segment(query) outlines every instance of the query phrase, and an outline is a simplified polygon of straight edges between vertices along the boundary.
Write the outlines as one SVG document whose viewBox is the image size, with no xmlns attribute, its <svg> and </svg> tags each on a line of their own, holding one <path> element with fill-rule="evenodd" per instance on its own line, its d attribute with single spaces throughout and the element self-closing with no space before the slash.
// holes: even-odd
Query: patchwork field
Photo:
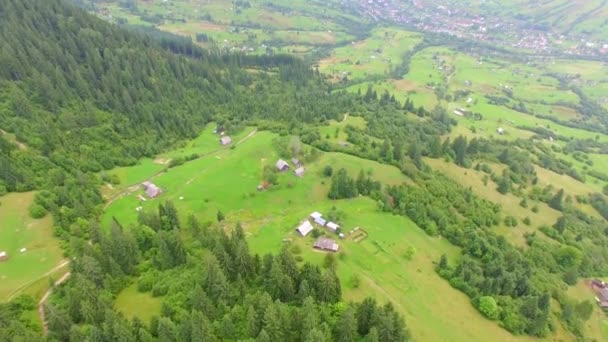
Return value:
<svg viewBox="0 0 608 342">
<path fill-rule="evenodd" d="M 304 45 L 317 48 L 350 42 L 355 38 L 347 24 L 358 19 L 331 7 L 326 3 L 278 0 L 271 3 L 244 2 L 228 2 L 220 0 L 200 1 L 152 1 L 136 0 L 129 6 L 120 1 L 107 0 L 96 3 L 96 14 L 115 23 L 155 28 L 176 34 L 191 37 L 203 46 L 250 53 L 263 54 L 269 51 L 289 52 L 284 48 L 295 45 Z"/>
<path fill-rule="evenodd" d="M 30 218 L 28 209 L 33 200 L 35 193 L 29 192 L 27 193 L 12 193 L 0 197 L 0 251 L 5 251 L 9 256 L 8 260 L 0 262 L 0 301 L 5 301 L 18 294 L 25 292 L 34 295 L 41 294 L 40 287 L 48 289 L 48 279 L 68 270 L 62 264 L 63 259 L 62 252 L 59 246 L 59 241 L 53 236 L 52 221 L 50 215 L 38 220 Z M 19 252 L 25 247 L 26 252 Z"/>
<path fill-rule="evenodd" d="M 329 57 L 322 59 L 319 63 L 319 70 L 329 75 L 335 80 L 340 80 L 346 77 L 351 80 L 362 79 L 374 75 L 386 75 L 403 62 L 403 56 L 422 41 L 420 34 L 395 28 L 377 28 L 371 32 L 371 37 L 361 41 L 354 41 L 350 44 L 346 46 L 334 49 Z"/>
</svg>

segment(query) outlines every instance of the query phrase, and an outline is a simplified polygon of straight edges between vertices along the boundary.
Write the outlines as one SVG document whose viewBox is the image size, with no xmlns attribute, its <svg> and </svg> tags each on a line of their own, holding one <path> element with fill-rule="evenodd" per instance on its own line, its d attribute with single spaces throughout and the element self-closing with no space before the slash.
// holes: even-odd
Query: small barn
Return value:
<svg viewBox="0 0 608 342">
<path fill-rule="evenodd" d="M 503 135 L 504 133 L 504 129 L 500 127 L 497 129 L 497 133 L 500 135 Z"/>
<path fill-rule="evenodd" d="M 335 223 L 330 221 L 331 222 L 327 222 L 326 226 L 330 231 L 335 233 L 340 227 L 339 225 Z"/>
<path fill-rule="evenodd" d="M 326 225 L 327 221 L 321 217 L 318 217 L 313 220 L 317 225 L 318 225 L 322 227 L 324 227 Z"/>
<path fill-rule="evenodd" d="M 8 256 L 7 252 L 3 251 L 0 251 L 0 262 L 8 260 Z"/>
<path fill-rule="evenodd" d="M 148 181 L 144 182 L 142 185 L 145 191 L 146 195 L 150 198 L 155 198 L 161 195 L 162 194 L 162 190 L 153 183 Z"/>
<path fill-rule="evenodd" d="M 312 225 L 309 221 L 305 220 L 307 221 L 302 222 L 296 229 L 297 232 L 303 237 L 307 235 L 314 229 Z"/>
<path fill-rule="evenodd" d="M 222 136 L 219 140 L 221 145 L 225 146 L 231 144 L 232 142 L 231 138 L 228 136 Z"/>
<path fill-rule="evenodd" d="M 336 252 L 339 250 L 339 246 L 334 240 L 327 238 L 322 237 L 318 239 L 314 243 L 313 247 L 316 249 L 327 251 Z"/>
<path fill-rule="evenodd" d="M 297 177 L 301 177 L 303 176 L 305 172 L 305 168 L 301 166 L 302 167 L 298 167 L 295 171 L 294 169 L 294 173 Z"/>
<path fill-rule="evenodd" d="M 319 212 L 315 212 L 317 211 L 314 212 L 310 214 L 310 219 L 314 220 L 318 218 L 321 218 L 322 216 L 323 215 Z"/>
<path fill-rule="evenodd" d="M 275 164 L 278 171 L 283 172 L 289 170 L 289 166 L 287 162 L 281 159 L 279 159 Z"/>
<path fill-rule="evenodd" d="M 596 299 L 601 309 L 602 308 L 604 310 L 608 310 L 608 288 L 601 288 L 597 293 Z"/>
</svg>

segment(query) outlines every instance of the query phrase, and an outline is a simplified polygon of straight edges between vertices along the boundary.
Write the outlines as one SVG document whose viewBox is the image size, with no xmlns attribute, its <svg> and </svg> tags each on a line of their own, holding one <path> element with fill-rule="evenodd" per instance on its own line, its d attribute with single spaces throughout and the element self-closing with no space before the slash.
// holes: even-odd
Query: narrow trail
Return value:
<svg viewBox="0 0 608 342">
<path fill-rule="evenodd" d="M 69 264 L 69 260 L 65 260 L 47 272 L 43 274 L 37 278 L 20 287 L 13 292 L 6 300 L 7 302 L 10 301 L 19 295 L 27 288 L 36 282 L 44 278 L 49 276 L 55 272 L 63 268 Z"/>
<path fill-rule="evenodd" d="M 46 336 L 48 332 L 48 326 L 45 315 L 45 309 L 46 303 L 48 299 L 52 293 L 54 287 L 61 285 L 64 282 L 70 277 L 71 273 L 68 272 L 61 277 L 61 278 L 54 282 L 53 287 L 49 288 L 41 299 L 38 304 L 38 314 L 43 326 L 43 335 Z"/>
<path fill-rule="evenodd" d="M 145 181 L 151 181 L 155 179 L 165 173 L 167 169 L 163 169 L 150 177 L 135 184 L 130 185 L 126 189 L 115 195 L 111 197 L 103 207 L 104 210 L 117 200 L 136 191 L 140 188 L 140 184 Z M 200 155 L 196 158 L 185 163 L 188 163 L 215 154 L 221 151 L 226 150 L 230 148 L 230 146 L 220 148 Z M 258 131 L 257 128 L 244 137 L 234 144 L 234 147 L 244 142 L 255 135 Z"/>
</svg>

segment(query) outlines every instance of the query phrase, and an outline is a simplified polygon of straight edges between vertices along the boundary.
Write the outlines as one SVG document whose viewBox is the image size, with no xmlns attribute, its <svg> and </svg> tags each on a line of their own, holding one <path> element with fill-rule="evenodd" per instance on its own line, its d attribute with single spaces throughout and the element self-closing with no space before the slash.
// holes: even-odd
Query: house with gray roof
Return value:
<svg viewBox="0 0 608 342">
<path fill-rule="evenodd" d="M 283 172 L 289 170 L 289 166 L 287 162 L 281 159 L 279 159 L 276 163 L 275 165 L 278 171 Z"/>
<path fill-rule="evenodd" d="M 297 177 L 301 177 L 303 176 L 305 172 L 305 168 L 301 166 L 302 167 L 300 167 L 295 170 L 294 169 L 294 173 Z"/>
<path fill-rule="evenodd" d="M 232 142 L 231 138 L 228 136 L 222 136 L 220 139 L 220 144 L 224 146 L 231 144 Z"/>
<path fill-rule="evenodd" d="M 318 225 L 322 227 L 324 227 L 326 225 L 327 221 L 321 217 L 318 217 L 314 219 L 314 222 Z"/>
<path fill-rule="evenodd" d="M 333 240 L 328 238 L 320 237 L 315 242 L 313 246 L 316 249 L 327 251 L 336 252 L 339 250 L 339 245 Z"/>
<path fill-rule="evenodd" d="M 161 195 L 162 194 L 162 190 L 153 183 L 148 181 L 147 181 L 142 183 L 142 185 L 145 191 L 146 195 L 150 198 L 155 198 Z"/>
</svg>

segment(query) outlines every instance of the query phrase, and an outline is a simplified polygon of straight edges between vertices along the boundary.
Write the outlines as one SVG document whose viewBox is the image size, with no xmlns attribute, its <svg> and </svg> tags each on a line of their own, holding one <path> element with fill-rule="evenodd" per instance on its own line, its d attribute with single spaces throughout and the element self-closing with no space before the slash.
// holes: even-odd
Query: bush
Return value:
<svg viewBox="0 0 608 342">
<path fill-rule="evenodd" d="M 163 296 L 167 294 L 168 290 L 168 285 L 163 283 L 158 283 L 154 285 L 152 289 L 152 296 L 155 297 Z"/>
<path fill-rule="evenodd" d="M 30 216 L 35 219 L 40 219 L 47 215 L 46 209 L 40 205 L 36 203 L 35 203 L 30 206 L 29 211 Z"/>
<path fill-rule="evenodd" d="M 304 260 L 302 256 L 300 255 L 296 255 L 294 258 L 296 262 L 302 262 Z"/>
<path fill-rule="evenodd" d="M 151 290 L 152 290 L 154 282 L 153 277 L 149 276 L 144 276 L 138 280 L 137 287 L 138 292 L 147 292 Z"/>
<path fill-rule="evenodd" d="M 293 245 L 291 249 L 291 252 L 296 255 L 301 253 L 302 252 L 300 246 L 297 245 Z"/>
<path fill-rule="evenodd" d="M 504 222 L 507 227 L 514 227 L 518 225 L 518 222 L 516 218 L 512 216 L 506 216 L 504 220 Z"/>
<path fill-rule="evenodd" d="M 480 312 L 490 319 L 494 320 L 498 319 L 498 313 L 499 315 L 498 306 L 494 298 L 490 296 L 484 296 L 480 298 L 479 299 L 478 304 L 478 308 Z"/>
<path fill-rule="evenodd" d="M 532 212 L 537 213 L 538 213 L 539 209 L 537 205 L 536 205 L 532 207 L 531 210 Z"/>
<path fill-rule="evenodd" d="M 527 217 L 523 219 L 523 223 L 528 226 L 531 225 L 531 221 L 529 217 Z"/>
<path fill-rule="evenodd" d="M 327 177 L 331 177 L 333 174 L 333 170 L 332 166 L 328 165 L 324 167 L 323 174 L 323 175 Z"/>
</svg>

